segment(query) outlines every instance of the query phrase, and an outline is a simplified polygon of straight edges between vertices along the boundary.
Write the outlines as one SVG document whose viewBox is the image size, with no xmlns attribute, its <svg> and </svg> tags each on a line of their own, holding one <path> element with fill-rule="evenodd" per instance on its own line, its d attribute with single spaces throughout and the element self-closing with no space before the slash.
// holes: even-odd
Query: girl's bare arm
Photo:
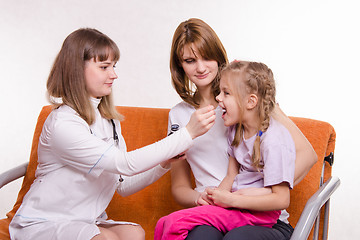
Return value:
<svg viewBox="0 0 360 240">
<path fill-rule="evenodd" d="M 234 180 L 236 176 L 239 172 L 239 164 L 235 158 L 231 156 L 229 156 L 229 162 L 227 174 L 220 184 L 219 184 L 218 188 L 225 189 L 223 190 L 231 191 Z"/>
<path fill-rule="evenodd" d="M 226 208 L 235 208 L 262 211 L 280 210 L 285 209 L 289 206 L 290 200 L 290 190 L 288 184 L 284 182 L 277 185 L 272 186 L 271 189 L 272 192 L 270 194 L 262 195 L 242 195 L 231 193 L 223 189 L 206 189 L 210 199 L 215 203 L 213 204 Z"/>
</svg>

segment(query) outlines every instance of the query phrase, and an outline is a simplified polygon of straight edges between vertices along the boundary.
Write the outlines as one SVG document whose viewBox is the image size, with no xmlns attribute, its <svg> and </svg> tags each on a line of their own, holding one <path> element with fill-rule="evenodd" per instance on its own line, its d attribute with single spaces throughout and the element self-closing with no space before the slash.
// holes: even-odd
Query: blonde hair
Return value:
<svg viewBox="0 0 360 240">
<path fill-rule="evenodd" d="M 256 94 L 258 98 L 258 116 L 260 120 L 260 124 L 254 145 L 252 157 L 253 164 L 258 170 L 264 168 L 261 162 L 260 149 L 260 135 L 268 129 L 270 121 L 270 115 L 275 106 L 276 102 L 275 98 L 276 92 L 275 82 L 272 70 L 262 63 L 256 62 L 234 61 L 223 68 L 221 72 L 222 75 L 229 74 L 228 80 L 238 101 L 240 109 L 242 109 L 240 98 L 246 94 Z M 243 128 L 241 122 L 241 115 L 240 117 L 240 122 L 236 127 L 236 131 L 234 139 L 232 143 L 233 146 L 238 146 L 243 137 Z"/>
<path fill-rule="evenodd" d="M 56 108 L 63 104 L 70 106 L 90 125 L 95 121 L 95 115 L 94 110 L 90 102 L 90 96 L 86 89 L 85 76 L 85 62 L 91 59 L 95 61 L 104 61 L 111 57 L 113 61 L 118 61 L 120 57 L 120 53 L 116 44 L 107 36 L 96 29 L 86 28 L 81 28 L 71 33 L 64 41 L 62 47 L 55 60 L 47 81 L 47 90 L 50 103 Z M 108 119 L 116 119 L 121 120 L 122 116 L 117 112 L 113 103 L 112 94 L 102 98 L 98 108 L 102 116 Z M 57 102 L 55 98 L 61 98 L 61 103 Z"/>
<path fill-rule="evenodd" d="M 172 42 L 170 61 L 170 67 L 172 83 L 179 96 L 186 102 L 198 108 L 199 103 L 196 99 L 197 93 L 197 89 L 193 90 L 195 87 L 186 75 L 182 67 L 184 47 L 189 44 L 194 44 L 203 58 L 217 61 L 219 67 L 228 63 L 227 55 L 224 47 L 214 30 L 207 24 L 203 20 L 192 18 L 181 23 L 175 31 Z M 220 92 L 219 86 L 220 76 L 219 71 L 212 83 L 212 92 L 215 98 Z"/>
</svg>

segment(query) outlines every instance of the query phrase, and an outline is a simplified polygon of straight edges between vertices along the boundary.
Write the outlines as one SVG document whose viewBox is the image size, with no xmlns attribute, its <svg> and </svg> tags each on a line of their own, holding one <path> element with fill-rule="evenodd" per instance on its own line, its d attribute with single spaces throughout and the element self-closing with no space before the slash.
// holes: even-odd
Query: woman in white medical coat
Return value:
<svg viewBox="0 0 360 240">
<path fill-rule="evenodd" d="M 97 30 L 85 28 L 74 31 L 66 38 L 50 72 L 47 84 L 49 98 L 54 107 L 45 123 L 39 140 L 38 155 L 38 166 L 36 172 L 36 178 L 13 219 L 9 228 L 11 239 L 94 239 L 144 239 L 145 234 L 141 226 L 133 223 L 108 220 L 105 211 L 116 189 L 123 196 L 129 195 L 156 181 L 168 170 L 167 160 L 190 148 L 194 138 L 203 134 L 213 126 L 215 117 L 214 109 L 209 106 L 196 111 L 185 128 L 158 142 L 131 152 L 127 152 L 120 125 L 121 116 L 117 112 L 112 101 L 112 85 L 117 76 L 114 69 L 120 55 L 118 48 L 110 38 Z"/>
</svg>

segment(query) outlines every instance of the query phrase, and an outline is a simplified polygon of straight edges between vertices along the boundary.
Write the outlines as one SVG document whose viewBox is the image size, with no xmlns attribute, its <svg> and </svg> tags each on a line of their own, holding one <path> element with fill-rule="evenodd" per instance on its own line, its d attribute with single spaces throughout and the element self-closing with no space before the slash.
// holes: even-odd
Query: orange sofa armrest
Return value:
<svg viewBox="0 0 360 240">
<path fill-rule="evenodd" d="M 294 188 L 291 192 L 291 199 L 289 208 L 286 210 L 290 213 L 289 221 L 292 226 L 295 226 L 308 200 L 320 187 L 320 179 L 324 161 L 324 157 L 329 155 L 335 148 L 335 144 L 336 134 L 333 126 L 326 122 L 312 119 L 296 117 L 290 117 L 291 119 L 298 127 L 311 144 L 315 151 L 318 157 L 318 160 L 308 173 L 304 179 L 297 185 Z M 331 174 L 331 167 L 329 164 L 325 164 L 324 175 L 324 182 L 330 178 Z M 312 232 L 309 238 L 312 239 Z M 322 226 L 323 219 L 321 219 L 321 224 Z"/>
</svg>

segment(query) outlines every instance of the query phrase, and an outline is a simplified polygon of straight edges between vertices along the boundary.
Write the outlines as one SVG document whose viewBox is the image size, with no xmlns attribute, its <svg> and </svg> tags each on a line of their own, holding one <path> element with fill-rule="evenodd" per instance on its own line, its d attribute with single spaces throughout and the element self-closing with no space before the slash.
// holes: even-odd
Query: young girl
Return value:
<svg viewBox="0 0 360 240">
<path fill-rule="evenodd" d="M 122 196 L 132 194 L 155 181 L 168 170 L 167 160 L 184 151 L 191 146 L 193 139 L 207 131 L 213 124 L 215 116 L 211 106 L 206 107 L 193 114 L 188 124 L 172 135 L 156 143 L 131 152 L 126 152 L 126 145 L 122 136 L 119 120 L 121 116 L 117 113 L 112 101 L 112 85 L 117 76 L 114 69 L 119 57 L 118 47 L 109 37 L 94 29 L 79 29 L 70 34 L 65 40 L 52 68 L 47 84 L 48 93 L 54 109 L 45 122 L 39 141 L 38 154 L 38 166 L 36 172 L 36 178 L 13 219 L 9 228 L 11 239 L 87 239 L 144 239 L 144 231 L 138 224 L 108 220 L 105 211 L 116 189 Z"/>
<path fill-rule="evenodd" d="M 287 208 L 290 201 L 290 190 L 293 186 L 293 182 L 295 166 L 295 146 L 291 136 L 287 129 L 271 117 L 270 115 L 275 106 L 275 84 L 272 71 L 263 63 L 236 61 L 230 64 L 222 70 L 220 85 L 221 93 L 216 97 L 223 110 L 224 125 L 230 127 L 228 139 L 229 145 L 229 164 L 227 174 L 217 189 L 206 189 L 207 196 L 215 205 L 206 205 L 178 211 L 160 219 L 155 230 L 155 240 L 166 239 L 185 239 L 188 232 L 198 225 L 210 225 L 225 233 L 240 226 L 249 225 L 272 227 L 280 216 L 280 210 Z"/>
<path fill-rule="evenodd" d="M 196 109 L 209 103 L 216 108 L 216 118 L 215 125 L 205 134 L 195 140 L 193 145 L 183 157 L 187 161 L 178 161 L 172 162 L 171 172 L 172 182 L 172 192 L 175 199 L 185 207 L 192 207 L 211 203 L 204 190 L 208 187 L 218 186 L 227 173 L 228 162 L 227 147 L 227 130 L 222 121 L 222 110 L 215 98 L 220 93 L 218 68 L 228 62 L 226 52 L 219 38 L 211 27 L 203 21 L 193 18 L 180 23 L 174 34 L 171 49 L 170 67 L 172 78 L 172 82 L 177 92 L 183 101 L 172 108 L 169 114 L 169 132 L 172 126 L 185 126 L 191 115 Z M 276 105 L 271 115 L 289 130 L 292 135 L 296 148 L 295 184 L 299 182 L 318 159 L 311 145 L 292 121 Z M 288 223 L 286 211 L 282 211 L 280 219 L 272 228 L 257 226 L 245 226 L 234 229 L 226 234 L 226 239 L 230 240 L 253 239 L 283 240 L 290 239 L 292 228 Z M 207 225 L 197 227 L 189 233 L 187 239 L 208 239 L 219 240 L 225 237 L 219 230 Z M 193 188 L 191 177 L 193 173 L 195 180 L 195 189 Z"/>
</svg>

